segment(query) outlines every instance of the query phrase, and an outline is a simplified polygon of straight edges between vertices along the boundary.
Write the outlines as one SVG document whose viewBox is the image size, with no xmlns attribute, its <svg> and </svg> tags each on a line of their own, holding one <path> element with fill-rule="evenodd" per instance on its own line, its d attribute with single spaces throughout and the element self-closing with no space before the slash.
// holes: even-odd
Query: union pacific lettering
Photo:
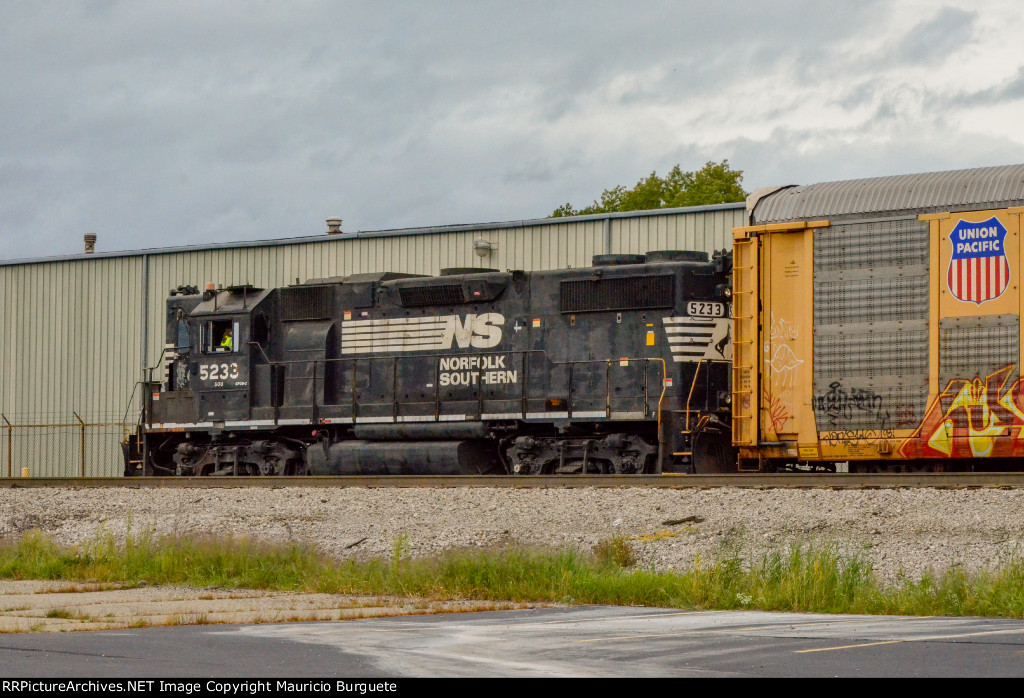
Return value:
<svg viewBox="0 0 1024 698">
<path fill-rule="evenodd" d="M 956 254 L 977 253 L 989 252 L 996 253 L 1002 253 L 1001 240 L 976 240 L 972 242 L 960 242 L 956 243 Z"/>
<path fill-rule="evenodd" d="M 455 315 L 424 317 L 390 318 L 367 320 L 342 321 L 342 354 L 436 350 L 464 349 L 469 348 L 485 349 L 497 346 L 502 339 L 502 327 L 505 323 L 505 317 L 498 313 L 468 314 L 463 318 Z"/>
</svg>

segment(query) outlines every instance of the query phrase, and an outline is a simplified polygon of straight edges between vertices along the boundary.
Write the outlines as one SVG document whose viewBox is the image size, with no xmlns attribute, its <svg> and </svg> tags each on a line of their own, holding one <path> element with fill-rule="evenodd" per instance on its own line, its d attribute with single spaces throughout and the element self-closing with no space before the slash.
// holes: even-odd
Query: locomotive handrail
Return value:
<svg viewBox="0 0 1024 698">
<path fill-rule="evenodd" d="M 153 384 L 153 371 L 164 366 L 164 358 L 168 348 L 162 347 L 159 355 L 158 360 L 154 366 L 144 368 L 148 376 L 148 383 Z M 148 402 L 143 394 L 142 401 L 142 410 L 140 416 L 140 423 L 147 423 L 151 421 L 151 416 L 148 412 Z M 134 397 L 135 390 L 141 382 L 137 382 L 129 401 L 129 408 Z M 126 420 L 127 414 L 127 408 L 123 419 Z"/>
<path fill-rule="evenodd" d="M 706 363 L 732 364 L 731 362 L 723 360 L 701 358 L 698 362 L 687 399 L 685 410 L 685 429 L 689 432 L 690 415 L 691 411 L 690 407 L 692 399 L 697 383 L 701 368 Z"/>
<path fill-rule="evenodd" d="M 152 366 L 146 367 L 146 370 L 150 372 L 150 375 L 153 370 L 162 367 L 162 361 L 167 350 L 166 347 L 162 348 L 157 362 Z"/>
<path fill-rule="evenodd" d="M 265 352 L 261 344 L 257 342 L 250 341 L 249 344 L 250 348 L 253 347 L 257 348 L 269 366 L 276 362 L 272 362 Z"/>
<path fill-rule="evenodd" d="M 317 421 L 319 407 L 341 406 L 344 402 L 322 404 L 318 402 L 318 384 L 326 385 L 327 365 L 348 362 L 352 362 L 352 384 L 347 392 L 350 396 L 350 411 L 352 418 L 356 418 L 359 403 L 356 395 L 355 378 L 359 362 L 386 361 L 390 363 L 392 420 L 397 421 L 399 410 L 397 386 L 398 377 L 397 364 L 399 355 L 364 355 L 313 360 L 313 375 L 286 377 L 286 381 L 311 381 L 313 422 Z M 611 363 L 616 360 L 600 359 L 557 361 L 552 359 L 548 351 L 541 349 L 529 349 L 520 351 L 499 350 L 479 353 L 480 356 L 499 355 L 522 355 L 523 378 L 519 385 L 520 417 L 525 419 L 528 411 L 528 355 L 543 355 L 551 366 L 564 366 L 569 368 L 566 413 L 571 419 L 573 412 L 573 398 L 575 394 L 573 367 L 590 364 L 605 366 L 605 417 L 611 417 Z M 644 413 L 649 411 L 650 398 L 648 365 L 652 362 L 661 363 L 661 380 L 662 388 L 655 408 L 660 447 L 663 440 L 661 414 L 666 393 L 667 363 L 662 357 L 620 357 L 619 361 L 644 362 Z M 299 359 L 271 361 L 261 347 L 260 352 L 270 365 L 310 365 L 309 360 Z M 440 380 L 434 379 L 434 420 L 440 421 Z M 461 356 L 454 354 L 418 354 L 408 356 L 418 358 L 431 357 L 435 359 L 435 374 L 440 372 L 440 363 L 443 358 Z M 477 419 L 481 418 L 483 413 L 484 395 L 482 390 L 477 390 Z M 478 367 L 473 369 L 478 377 L 486 369 Z M 315 368 L 321 363 L 324 367 L 322 373 Z"/>
<path fill-rule="evenodd" d="M 121 425 L 124 426 L 127 424 L 127 415 L 130 410 L 136 392 L 138 388 L 142 383 L 142 381 L 136 381 L 132 391 L 127 402 L 126 408 L 122 417 Z M 137 424 L 141 424 L 144 420 L 145 415 L 141 412 Z"/>
<path fill-rule="evenodd" d="M 167 348 L 165 347 L 161 349 L 161 351 L 157 363 L 150 367 L 146 367 L 145 369 L 149 374 L 150 382 L 152 382 L 152 372 L 157 369 L 162 367 L 164 365 L 163 362 L 164 357 L 167 352 Z"/>
</svg>

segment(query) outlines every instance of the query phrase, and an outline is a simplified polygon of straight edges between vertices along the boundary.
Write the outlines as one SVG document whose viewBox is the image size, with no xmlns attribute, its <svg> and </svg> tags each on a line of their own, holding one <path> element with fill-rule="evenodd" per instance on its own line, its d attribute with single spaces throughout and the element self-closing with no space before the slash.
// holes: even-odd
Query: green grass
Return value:
<svg viewBox="0 0 1024 698">
<path fill-rule="evenodd" d="M 47 612 L 45 617 L 50 618 L 70 619 L 75 617 L 73 613 L 66 609 L 51 609 Z"/>
<path fill-rule="evenodd" d="M 433 559 L 410 559 L 407 538 L 397 539 L 388 559 L 335 561 L 304 545 L 271 545 L 244 539 L 156 537 L 151 534 L 132 535 L 121 545 L 106 533 L 79 547 L 60 547 L 42 533 L 32 532 L 0 544 L 0 578 L 163 584 L 377 595 L 407 595 L 437 599 L 465 599 L 657 606 L 696 609 L 751 609 L 799 612 L 1024 617 L 1024 560 L 1010 560 L 996 572 L 971 574 L 955 568 L 940 575 L 926 574 L 918 581 L 906 579 L 888 588 L 878 583 L 865 556 L 841 556 L 836 545 L 828 543 L 793 545 L 748 561 L 738 550 L 724 550 L 714 560 L 699 560 L 688 570 L 679 573 L 636 568 L 635 543 L 620 537 L 601 542 L 592 553 L 569 550 L 533 550 L 515 547 L 492 551 L 452 552 Z"/>
</svg>

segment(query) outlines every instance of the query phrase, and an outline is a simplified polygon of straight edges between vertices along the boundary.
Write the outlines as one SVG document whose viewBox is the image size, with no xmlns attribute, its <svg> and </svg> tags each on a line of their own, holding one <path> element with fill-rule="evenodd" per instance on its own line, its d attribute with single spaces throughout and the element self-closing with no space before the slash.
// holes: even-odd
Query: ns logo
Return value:
<svg viewBox="0 0 1024 698">
<path fill-rule="evenodd" d="M 443 350 L 476 348 L 485 349 L 496 347 L 502 339 L 502 327 L 505 323 L 505 317 L 498 313 L 469 314 L 463 317 L 457 315 L 387 318 L 342 322 L 342 354 L 360 354 L 380 352 L 405 352 L 429 350 Z"/>
<path fill-rule="evenodd" d="M 498 313 L 485 313 L 478 315 L 468 313 L 463 321 L 456 315 L 438 317 L 438 320 L 445 322 L 445 326 L 440 348 L 449 349 L 456 345 L 460 348 L 492 348 L 498 345 L 502 336 L 501 326 L 506 322 L 504 316 Z"/>
</svg>

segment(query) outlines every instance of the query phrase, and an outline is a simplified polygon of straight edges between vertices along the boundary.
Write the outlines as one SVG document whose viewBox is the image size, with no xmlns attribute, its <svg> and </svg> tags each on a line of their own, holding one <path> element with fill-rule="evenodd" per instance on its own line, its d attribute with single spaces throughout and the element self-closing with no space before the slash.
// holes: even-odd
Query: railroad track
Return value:
<svg viewBox="0 0 1024 698">
<path fill-rule="evenodd" d="M 482 487 L 523 489 L 544 488 L 607 488 L 640 487 L 671 489 L 716 488 L 726 487 L 760 489 L 787 488 L 805 489 L 986 488 L 1024 488 L 1024 473 L 932 473 L 910 474 L 831 474 L 787 473 L 780 474 L 680 475 L 606 475 L 526 476 L 310 476 L 288 477 L 54 477 L 0 478 L 0 488 L 68 487 L 73 488 L 239 488 L 255 487 L 272 488 L 296 487 L 437 488 Z"/>
</svg>

